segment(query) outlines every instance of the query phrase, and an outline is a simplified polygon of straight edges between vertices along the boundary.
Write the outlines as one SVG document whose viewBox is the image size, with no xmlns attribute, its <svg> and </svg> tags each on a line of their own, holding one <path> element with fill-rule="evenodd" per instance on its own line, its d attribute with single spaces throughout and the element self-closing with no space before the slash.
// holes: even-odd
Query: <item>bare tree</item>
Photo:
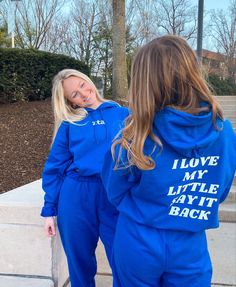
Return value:
<svg viewBox="0 0 236 287">
<path fill-rule="evenodd" d="M 112 16 L 111 5 L 103 8 L 101 4 L 100 9 L 101 12 L 99 24 L 94 35 L 94 45 L 96 58 L 96 62 L 94 64 L 94 71 L 97 76 L 102 76 L 104 84 L 104 94 L 108 96 L 112 95 L 111 94 L 112 78 L 112 67 L 113 63 L 112 52 Z"/>
<path fill-rule="evenodd" d="M 74 0 L 72 4 L 71 10 L 70 15 L 71 13 L 71 31 L 70 29 L 71 37 L 71 41 L 70 45 L 71 47 L 71 51 L 75 57 L 83 61 L 91 68 L 93 67 L 95 53 L 93 45 L 93 40 L 94 42 L 93 36 L 98 26 L 100 12 L 97 3 L 95 3 L 99 1 L 94 1 Z"/>
<path fill-rule="evenodd" d="M 3 5 L 6 3 L 0 1 L 0 47 L 10 47 L 10 40 L 7 34 L 8 34 L 7 19 L 7 5 Z"/>
<path fill-rule="evenodd" d="M 58 53 L 62 54 L 71 55 L 70 50 L 71 52 L 71 35 L 70 31 L 71 27 L 71 24 L 68 18 L 61 15 L 61 17 L 60 18 L 56 18 L 51 24 L 46 34 L 43 42 L 40 48 L 40 49 L 48 51 L 54 53 Z"/>
<path fill-rule="evenodd" d="M 5 2 L 5 1 L 0 1 L 0 23 L 1 25 L 5 25 L 7 22 L 7 9 L 8 11 L 7 7 L 7 4 L 10 4 Z"/>
<path fill-rule="evenodd" d="M 192 5 L 190 0 L 160 0 L 155 3 L 156 9 L 155 7 L 156 14 L 159 20 L 159 30 L 161 34 L 168 34 L 179 35 L 185 37 L 186 39 L 190 39 L 196 37 L 197 25 L 197 7 Z"/>
<path fill-rule="evenodd" d="M 31 48 L 40 49 L 43 45 L 48 32 L 52 24 L 62 7 L 65 0 L 50 0 L 52 1 L 44 0 L 33 0 L 35 1 L 27 0 L 22 0 L 17 2 L 16 7 L 14 13 L 16 32 L 16 44 L 21 48 Z"/>
<path fill-rule="evenodd" d="M 158 17 L 156 17 L 155 12 L 155 4 L 156 0 L 142 0 L 144 1 L 136 0 L 127 1 L 126 10 L 126 25 L 130 31 L 134 42 L 134 46 L 137 47 L 146 43 L 152 39 L 157 36 L 158 27 L 159 21 Z"/>
<path fill-rule="evenodd" d="M 132 19 L 132 24 L 130 21 L 130 26 L 132 26 L 133 37 L 135 38 L 138 45 L 141 45 L 148 42 L 156 36 L 157 36 L 157 32 L 159 25 L 159 19 L 160 18 L 156 17 L 155 10 L 155 1 L 151 0 L 146 0 L 142 1 L 136 0 L 132 0 L 127 8 L 129 8 L 129 14 L 132 6 L 132 11 L 134 14 L 133 19 L 129 16 L 126 20 Z"/>
<path fill-rule="evenodd" d="M 155 37 L 160 36 L 164 34 L 170 34 L 179 35 L 184 37 L 188 40 L 192 39 L 191 40 L 191 44 L 193 44 L 196 38 L 197 26 L 197 6 L 193 5 L 191 0 L 142 0 L 144 1 L 136 0 L 130 0 L 127 4 L 127 14 L 129 15 L 126 20 L 127 26 L 131 27 L 132 36 L 133 36 L 135 43 L 139 46 L 151 40 Z"/>
<path fill-rule="evenodd" d="M 233 81 L 235 81 L 236 69 L 236 0 L 231 1 L 231 2 L 227 13 L 222 10 L 213 10 L 211 13 L 212 32 L 212 36 L 215 40 L 217 50 L 224 54 L 226 57 L 225 63 L 228 69 L 229 74 L 229 78 Z"/>
<path fill-rule="evenodd" d="M 112 85 L 113 89 L 112 93 L 114 98 L 118 99 L 122 99 L 126 98 L 128 89 L 127 78 L 126 56 L 125 51 L 126 47 L 125 43 L 126 43 L 125 15 L 125 0 L 113 0 L 112 4 L 113 8 L 113 32 L 112 36 L 113 42 L 113 80 Z"/>
</svg>

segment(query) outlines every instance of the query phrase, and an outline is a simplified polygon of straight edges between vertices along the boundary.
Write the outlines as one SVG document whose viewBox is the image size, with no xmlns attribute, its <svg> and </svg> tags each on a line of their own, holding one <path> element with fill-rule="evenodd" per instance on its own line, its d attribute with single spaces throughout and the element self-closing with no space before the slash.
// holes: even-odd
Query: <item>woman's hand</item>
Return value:
<svg viewBox="0 0 236 287">
<path fill-rule="evenodd" d="M 56 230 L 55 221 L 53 217 L 46 217 L 45 222 L 44 228 L 47 236 L 52 237 L 54 237 L 56 234 Z"/>
</svg>

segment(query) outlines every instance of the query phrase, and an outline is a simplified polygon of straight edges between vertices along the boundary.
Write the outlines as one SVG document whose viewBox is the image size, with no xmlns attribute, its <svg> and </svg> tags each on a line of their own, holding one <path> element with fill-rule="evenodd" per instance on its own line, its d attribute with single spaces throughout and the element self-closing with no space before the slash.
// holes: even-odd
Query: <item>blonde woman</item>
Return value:
<svg viewBox="0 0 236 287">
<path fill-rule="evenodd" d="M 210 287 L 211 283 L 212 268 L 204 230 L 219 227 L 218 212 L 219 203 L 225 199 L 230 189 L 236 168 L 236 137 L 229 120 L 223 120 L 222 111 L 209 90 L 201 74 L 200 67 L 195 54 L 185 40 L 179 37 L 170 35 L 158 38 L 143 46 L 138 52 L 133 62 L 129 95 L 131 114 L 127 121 L 121 137 L 113 145 L 114 162 L 109 154 L 105 160 L 103 177 L 109 200 L 118 208 L 119 215 L 113 249 L 116 278 L 122 287 Z"/>
<path fill-rule="evenodd" d="M 119 130 L 124 120 L 128 114 L 128 110 L 111 101 L 106 101 L 101 98 L 93 82 L 84 74 L 76 70 L 66 69 L 59 72 L 53 80 L 52 99 L 55 119 L 54 140 L 42 175 L 43 189 L 45 193 L 45 200 L 41 215 L 46 218 L 45 223 L 45 231 L 48 236 L 56 235 L 54 217 L 57 216 L 57 222 L 64 249 L 67 257 L 70 278 L 72 287 L 90 287 L 95 286 L 94 277 L 96 273 L 96 264 L 95 251 L 99 236 L 105 247 L 107 256 L 110 261 L 113 239 L 117 216 L 117 211 L 108 201 L 101 180 L 100 175 L 105 153 L 109 150 L 113 138 Z"/>
</svg>

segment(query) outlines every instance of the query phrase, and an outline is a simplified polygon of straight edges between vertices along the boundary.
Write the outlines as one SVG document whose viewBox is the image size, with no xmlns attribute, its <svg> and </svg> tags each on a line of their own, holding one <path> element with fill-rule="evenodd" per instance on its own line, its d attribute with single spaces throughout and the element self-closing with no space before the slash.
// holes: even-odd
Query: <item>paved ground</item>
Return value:
<svg viewBox="0 0 236 287">
<path fill-rule="evenodd" d="M 208 243 L 213 265 L 213 278 L 212 282 L 218 285 L 212 285 L 215 286 L 221 286 L 220 283 L 223 286 L 236 286 L 236 223 L 221 223 L 220 228 L 208 231 L 207 236 L 208 234 Z"/>
</svg>

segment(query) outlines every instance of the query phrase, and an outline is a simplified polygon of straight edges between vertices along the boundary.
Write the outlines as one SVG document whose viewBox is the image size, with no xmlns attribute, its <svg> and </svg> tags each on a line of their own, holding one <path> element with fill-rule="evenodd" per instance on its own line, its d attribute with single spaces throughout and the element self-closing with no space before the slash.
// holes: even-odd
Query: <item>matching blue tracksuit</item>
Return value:
<svg viewBox="0 0 236 287">
<path fill-rule="evenodd" d="M 230 189 L 236 171 L 236 136 L 229 121 L 223 121 L 217 118 L 218 131 L 212 121 L 212 112 L 202 112 L 198 115 L 193 115 L 167 107 L 155 115 L 152 132 L 160 138 L 163 147 L 156 146 L 153 140 L 148 137 L 145 142 L 144 149 L 144 154 L 152 157 L 155 161 L 155 168 L 151 170 L 141 170 L 134 166 L 127 167 L 127 154 L 125 150 L 121 150 L 119 165 L 114 169 L 115 164 L 109 152 L 106 156 L 102 174 L 104 185 L 108 193 L 108 199 L 116 206 L 120 213 L 118 220 L 113 249 L 113 259 L 115 267 L 115 275 L 118 286 L 129 287 L 210 287 L 212 270 L 210 257 L 208 251 L 205 230 L 211 228 L 217 228 L 219 224 L 218 213 L 219 204 L 225 199 Z M 115 157 L 118 157 L 120 147 L 116 146 Z"/>
<path fill-rule="evenodd" d="M 70 278 L 72 287 L 95 287 L 94 277 L 96 273 L 96 262 L 95 251 L 99 236 L 104 244 L 109 263 L 111 263 L 111 253 L 117 217 L 117 209 L 109 203 L 100 176 L 105 154 L 110 149 L 113 139 L 119 131 L 123 124 L 123 122 L 128 115 L 128 110 L 113 102 L 104 102 L 96 109 L 86 108 L 87 116 L 82 120 L 74 123 L 62 122 L 57 133 L 47 160 L 45 166 L 42 177 L 45 203 L 41 213 L 42 217 L 56 216 L 63 246 L 67 257 Z"/>
</svg>

